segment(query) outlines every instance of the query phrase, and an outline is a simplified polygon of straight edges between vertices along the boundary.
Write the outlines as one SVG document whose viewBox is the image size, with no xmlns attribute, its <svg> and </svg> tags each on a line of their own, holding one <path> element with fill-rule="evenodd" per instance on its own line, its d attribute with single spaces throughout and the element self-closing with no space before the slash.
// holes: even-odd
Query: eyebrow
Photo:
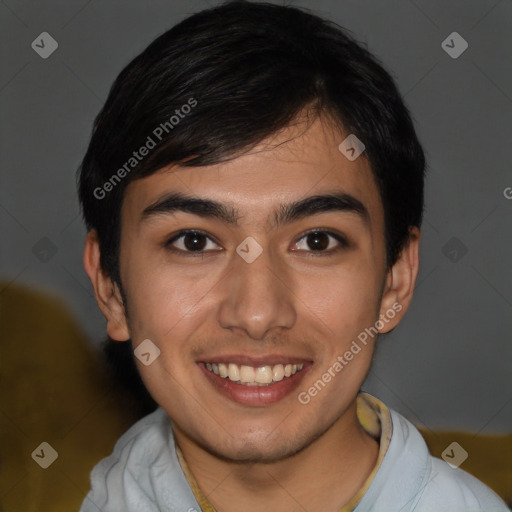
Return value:
<svg viewBox="0 0 512 512">
<path fill-rule="evenodd" d="M 332 193 L 310 196 L 291 203 L 279 205 L 273 216 L 273 226 L 278 227 L 309 216 L 327 212 L 344 212 L 357 215 L 368 228 L 370 223 L 370 218 L 368 210 L 361 201 L 353 196 L 342 191 L 337 191 Z M 143 210 L 140 221 L 142 222 L 152 217 L 164 214 L 171 215 L 178 211 L 193 214 L 205 218 L 217 219 L 233 226 L 238 226 L 239 214 L 237 210 L 231 206 L 211 199 L 194 197 L 178 192 L 174 192 L 165 195 L 154 202 Z"/>
</svg>

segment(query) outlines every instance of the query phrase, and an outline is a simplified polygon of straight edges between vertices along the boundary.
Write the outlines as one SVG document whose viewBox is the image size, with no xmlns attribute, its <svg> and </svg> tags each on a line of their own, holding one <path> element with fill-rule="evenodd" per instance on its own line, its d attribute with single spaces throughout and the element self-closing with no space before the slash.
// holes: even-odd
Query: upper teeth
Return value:
<svg viewBox="0 0 512 512">
<path fill-rule="evenodd" d="M 206 363 L 207 369 L 224 378 L 228 378 L 232 381 L 251 386 L 262 385 L 267 385 L 273 382 L 278 382 L 290 376 L 303 369 L 304 364 L 279 364 L 272 366 L 253 367 L 244 365 L 239 365 L 232 363 Z"/>
</svg>

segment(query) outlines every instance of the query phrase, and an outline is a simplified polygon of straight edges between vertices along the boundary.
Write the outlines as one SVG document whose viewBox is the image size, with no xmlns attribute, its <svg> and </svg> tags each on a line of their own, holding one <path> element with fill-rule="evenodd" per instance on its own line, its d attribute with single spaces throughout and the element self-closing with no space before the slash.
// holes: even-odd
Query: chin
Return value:
<svg viewBox="0 0 512 512">
<path fill-rule="evenodd" d="M 226 432 L 216 440 L 217 442 L 211 444 L 207 442 L 198 442 L 204 449 L 216 457 L 230 462 L 250 464 L 257 463 L 271 463 L 280 461 L 296 455 L 306 448 L 324 432 L 321 431 L 315 434 L 308 432 L 294 430 L 280 431 L 278 426 L 269 432 L 248 433 L 241 437 L 234 439 Z"/>
</svg>

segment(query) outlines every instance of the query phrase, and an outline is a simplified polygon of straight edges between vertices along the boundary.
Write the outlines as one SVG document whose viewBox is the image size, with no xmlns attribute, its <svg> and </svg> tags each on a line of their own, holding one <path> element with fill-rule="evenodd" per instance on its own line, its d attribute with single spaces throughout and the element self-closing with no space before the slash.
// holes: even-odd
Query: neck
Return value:
<svg viewBox="0 0 512 512">
<path fill-rule="evenodd" d="M 232 512 L 241 510 L 287 512 L 293 511 L 318 510 L 325 512 L 337 512 L 357 494 L 375 466 L 378 455 L 378 443 L 366 433 L 357 420 L 355 400 L 348 410 L 321 436 L 300 452 L 286 459 L 274 462 L 243 464 L 222 460 L 206 451 L 176 429 L 175 436 L 189 467 L 201 490 L 216 509 L 225 512 Z"/>
</svg>

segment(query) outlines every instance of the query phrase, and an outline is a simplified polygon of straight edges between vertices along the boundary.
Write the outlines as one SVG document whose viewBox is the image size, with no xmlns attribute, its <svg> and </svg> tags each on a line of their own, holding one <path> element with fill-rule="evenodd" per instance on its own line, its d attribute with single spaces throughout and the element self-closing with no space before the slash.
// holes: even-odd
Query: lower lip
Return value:
<svg viewBox="0 0 512 512">
<path fill-rule="evenodd" d="M 311 363 L 305 363 L 303 369 L 292 376 L 285 378 L 281 381 L 265 386 L 248 386 L 231 381 L 229 378 L 223 378 L 208 370 L 204 363 L 198 363 L 198 365 L 208 379 L 220 393 L 234 401 L 244 405 L 257 406 L 264 406 L 278 401 L 284 398 L 290 394 L 298 387 L 304 376 L 311 367 Z"/>
</svg>

